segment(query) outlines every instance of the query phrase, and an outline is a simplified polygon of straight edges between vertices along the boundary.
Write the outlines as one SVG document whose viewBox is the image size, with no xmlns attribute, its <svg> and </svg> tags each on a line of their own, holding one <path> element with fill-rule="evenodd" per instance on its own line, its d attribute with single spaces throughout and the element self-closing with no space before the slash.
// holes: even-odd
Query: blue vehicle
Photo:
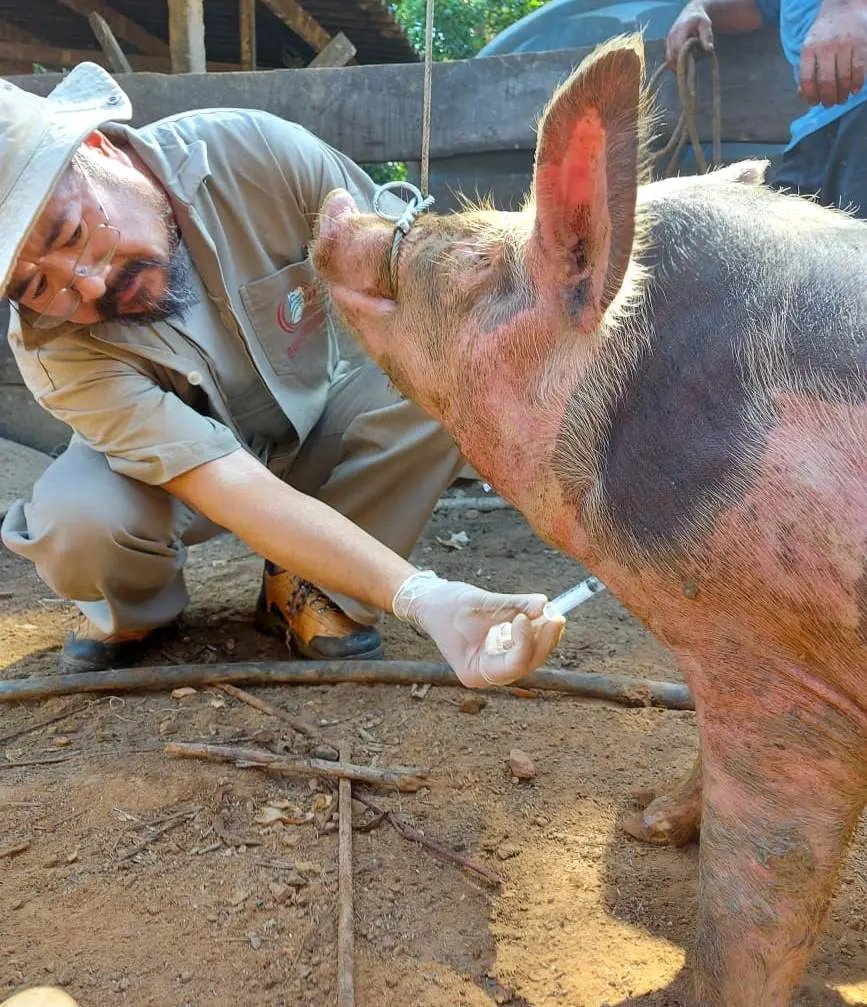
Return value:
<svg viewBox="0 0 867 1007">
<path fill-rule="evenodd" d="M 477 58 L 510 54 L 596 46 L 617 35 L 643 30 L 647 41 L 664 39 L 683 6 L 683 0 L 552 0 L 504 30 L 478 53 Z M 520 203 L 529 183 L 532 158 L 527 152 L 463 156 L 440 161 L 431 165 L 431 183 L 440 204 L 456 205 L 448 194 L 450 189 L 461 189 L 469 195 L 494 191 L 498 206 L 515 209 Z M 782 153 L 783 145 L 733 142 L 722 145 L 722 162 L 729 163 L 755 157 L 772 158 Z M 691 146 L 687 144 L 678 161 L 678 174 L 691 174 L 698 170 Z M 711 144 L 703 145 L 703 152 L 709 163 L 712 159 Z"/>
</svg>

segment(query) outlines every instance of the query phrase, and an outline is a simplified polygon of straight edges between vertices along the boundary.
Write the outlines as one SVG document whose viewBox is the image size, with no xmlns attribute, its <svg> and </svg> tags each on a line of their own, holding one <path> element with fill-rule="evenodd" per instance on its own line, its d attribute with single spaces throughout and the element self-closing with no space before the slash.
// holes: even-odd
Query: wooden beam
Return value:
<svg viewBox="0 0 867 1007">
<path fill-rule="evenodd" d="M 255 71 L 257 62 L 256 43 L 256 0 L 239 0 L 240 44 L 240 57 L 241 69 L 245 71 Z"/>
<path fill-rule="evenodd" d="M 109 62 L 105 54 L 99 49 L 67 49 L 38 43 L 0 42 L 0 61 L 11 60 L 22 61 L 28 65 L 35 62 L 53 66 L 70 67 L 86 61 L 93 62 L 110 70 Z M 133 74 L 123 74 L 124 79 L 135 79 L 140 73 L 165 75 L 172 74 L 170 59 L 148 56 L 129 55 L 129 60 L 133 67 Z M 208 69 L 216 75 L 228 71 L 239 71 L 239 65 L 216 62 L 208 64 Z M 53 82 L 52 86 L 56 86 L 59 81 L 57 74 L 49 73 L 37 75 Z M 16 81 L 27 81 L 30 77 L 7 74 L 5 76 Z M 25 83 L 25 89 L 37 91 Z M 41 93 L 47 93 L 52 88 L 46 87 Z"/>
<path fill-rule="evenodd" d="M 341 30 L 309 64 L 309 68 L 328 67 L 342 67 L 350 63 L 355 56 L 357 51 L 355 46 Z"/>
<path fill-rule="evenodd" d="M 127 73 L 132 72 L 132 68 L 106 21 L 98 12 L 92 11 L 88 16 L 88 20 L 112 71 L 116 73 Z"/>
<path fill-rule="evenodd" d="M 423 71 L 421 64 L 384 64 L 341 68 L 276 70 L 265 73 L 233 73 L 177 77 L 135 74 L 119 78 L 133 105 L 136 125 L 181 111 L 222 106 L 262 109 L 303 125 L 360 163 L 418 159 L 420 149 Z M 436 63 L 433 68 L 431 155 L 436 158 L 488 152 L 534 150 L 538 118 L 556 88 L 590 50 L 575 49 Z M 780 50 L 778 37 L 772 30 L 716 40 L 722 80 L 722 140 L 781 144 L 789 141 L 789 122 L 808 107 L 797 95 L 789 66 Z M 680 113 L 673 76 L 668 74 L 659 91 L 657 136 L 665 141 Z M 711 124 L 707 64 L 700 63 L 701 81 L 700 134 L 710 140 Z M 45 95 L 60 77 L 42 74 L 13 80 L 27 89 Z M 648 77 L 664 59 L 664 42 L 646 44 Z"/>
<path fill-rule="evenodd" d="M 173 74 L 205 74 L 206 68 L 203 0 L 168 0 L 169 18 L 169 36 L 172 70 Z"/>
<path fill-rule="evenodd" d="M 12 23 L 0 20 L 0 42 L 32 44 L 42 44 L 42 40 L 32 33 Z M 19 73 L 28 74 L 33 72 L 32 62 L 21 58 L 17 54 L 8 58 L 3 58 L 4 73 Z"/>
<path fill-rule="evenodd" d="M 331 39 L 330 34 L 295 0 L 263 0 L 273 13 L 296 34 L 300 37 L 318 53 L 325 49 Z"/>
<path fill-rule="evenodd" d="M 101 15 L 116 37 L 130 43 L 141 52 L 148 55 L 169 57 L 170 51 L 168 43 L 147 31 L 125 16 L 114 10 L 103 0 L 59 0 L 63 5 L 86 18 L 93 12 Z"/>
</svg>

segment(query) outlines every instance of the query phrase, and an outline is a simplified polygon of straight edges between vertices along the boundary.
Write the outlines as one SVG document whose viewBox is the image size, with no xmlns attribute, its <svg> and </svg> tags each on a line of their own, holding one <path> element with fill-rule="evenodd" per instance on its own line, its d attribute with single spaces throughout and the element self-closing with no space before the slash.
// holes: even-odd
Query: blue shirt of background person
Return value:
<svg viewBox="0 0 867 1007">
<path fill-rule="evenodd" d="M 799 80 L 799 69 L 802 49 L 806 38 L 816 19 L 820 6 L 820 0 L 753 0 L 766 24 L 778 24 L 781 43 L 785 55 L 792 67 L 796 84 Z M 828 107 L 820 105 L 813 106 L 803 115 L 791 122 L 791 141 L 786 149 L 790 149 L 804 137 L 829 124 L 867 100 L 867 83 L 858 93 L 850 95 L 845 102 Z"/>
</svg>

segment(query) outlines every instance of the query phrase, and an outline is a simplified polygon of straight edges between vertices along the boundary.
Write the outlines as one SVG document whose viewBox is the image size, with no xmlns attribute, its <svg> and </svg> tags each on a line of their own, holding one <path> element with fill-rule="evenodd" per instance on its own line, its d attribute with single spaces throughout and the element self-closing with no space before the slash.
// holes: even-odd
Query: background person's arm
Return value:
<svg viewBox="0 0 867 1007">
<path fill-rule="evenodd" d="M 845 102 L 851 94 L 856 94 L 864 87 L 867 62 L 867 4 L 862 0 L 824 0 L 802 47 L 799 72 L 799 89 L 803 97 L 812 105 L 821 104 L 828 107 Z"/>
<path fill-rule="evenodd" d="M 689 38 L 698 38 L 703 48 L 707 51 L 713 50 L 715 32 L 722 34 L 742 34 L 757 30 L 779 13 L 774 0 L 718 0 L 689 0 L 670 29 L 666 39 L 666 60 L 669 65 L 675 66 L 680 53 Z"/>
</svg>

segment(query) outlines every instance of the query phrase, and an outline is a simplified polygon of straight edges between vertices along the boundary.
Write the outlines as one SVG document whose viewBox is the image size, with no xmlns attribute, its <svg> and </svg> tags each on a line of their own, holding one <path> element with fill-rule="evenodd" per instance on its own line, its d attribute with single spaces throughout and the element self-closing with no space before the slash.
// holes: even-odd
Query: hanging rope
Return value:
<svg viewBox="0 0 867 1007">
<path fill-rule="evenodd" d="M 433 30 L 434 0 L 427 0 L 426 15 L 424 61 L 423 106 L 422 139 L 420 173 L 420 190 L 426 197 L 429 193 L 430 128 L 431 85 L 432 71 L 432 52 Z"/>
<path fill-rule="evenodd" d="M 663 173 L 665 177 L 671 177 L 675 173 L 686 141 L 690 141 L 700 173 L 707 173 L 713 166 L 721 164 L 721 91 L 718 59 L 715 52 L 706 53 L 697 38 L 690 38 L 681 49 L 675 70 L 681 113 L 670 138 L 665 147 L 654 155 L 653 162 L 658 165 L 668 160 Z M 709 56 L 711 65 L 712 131 L 712 164 L 708 164 L 701 146 L 698 125 L 698 115 L 699 99 L 696 51 Z M 650 91 L 655 90 L 662 76 L 668 68 L 664 63 L 653 74 L 649 86 Z"/>
</svg>

